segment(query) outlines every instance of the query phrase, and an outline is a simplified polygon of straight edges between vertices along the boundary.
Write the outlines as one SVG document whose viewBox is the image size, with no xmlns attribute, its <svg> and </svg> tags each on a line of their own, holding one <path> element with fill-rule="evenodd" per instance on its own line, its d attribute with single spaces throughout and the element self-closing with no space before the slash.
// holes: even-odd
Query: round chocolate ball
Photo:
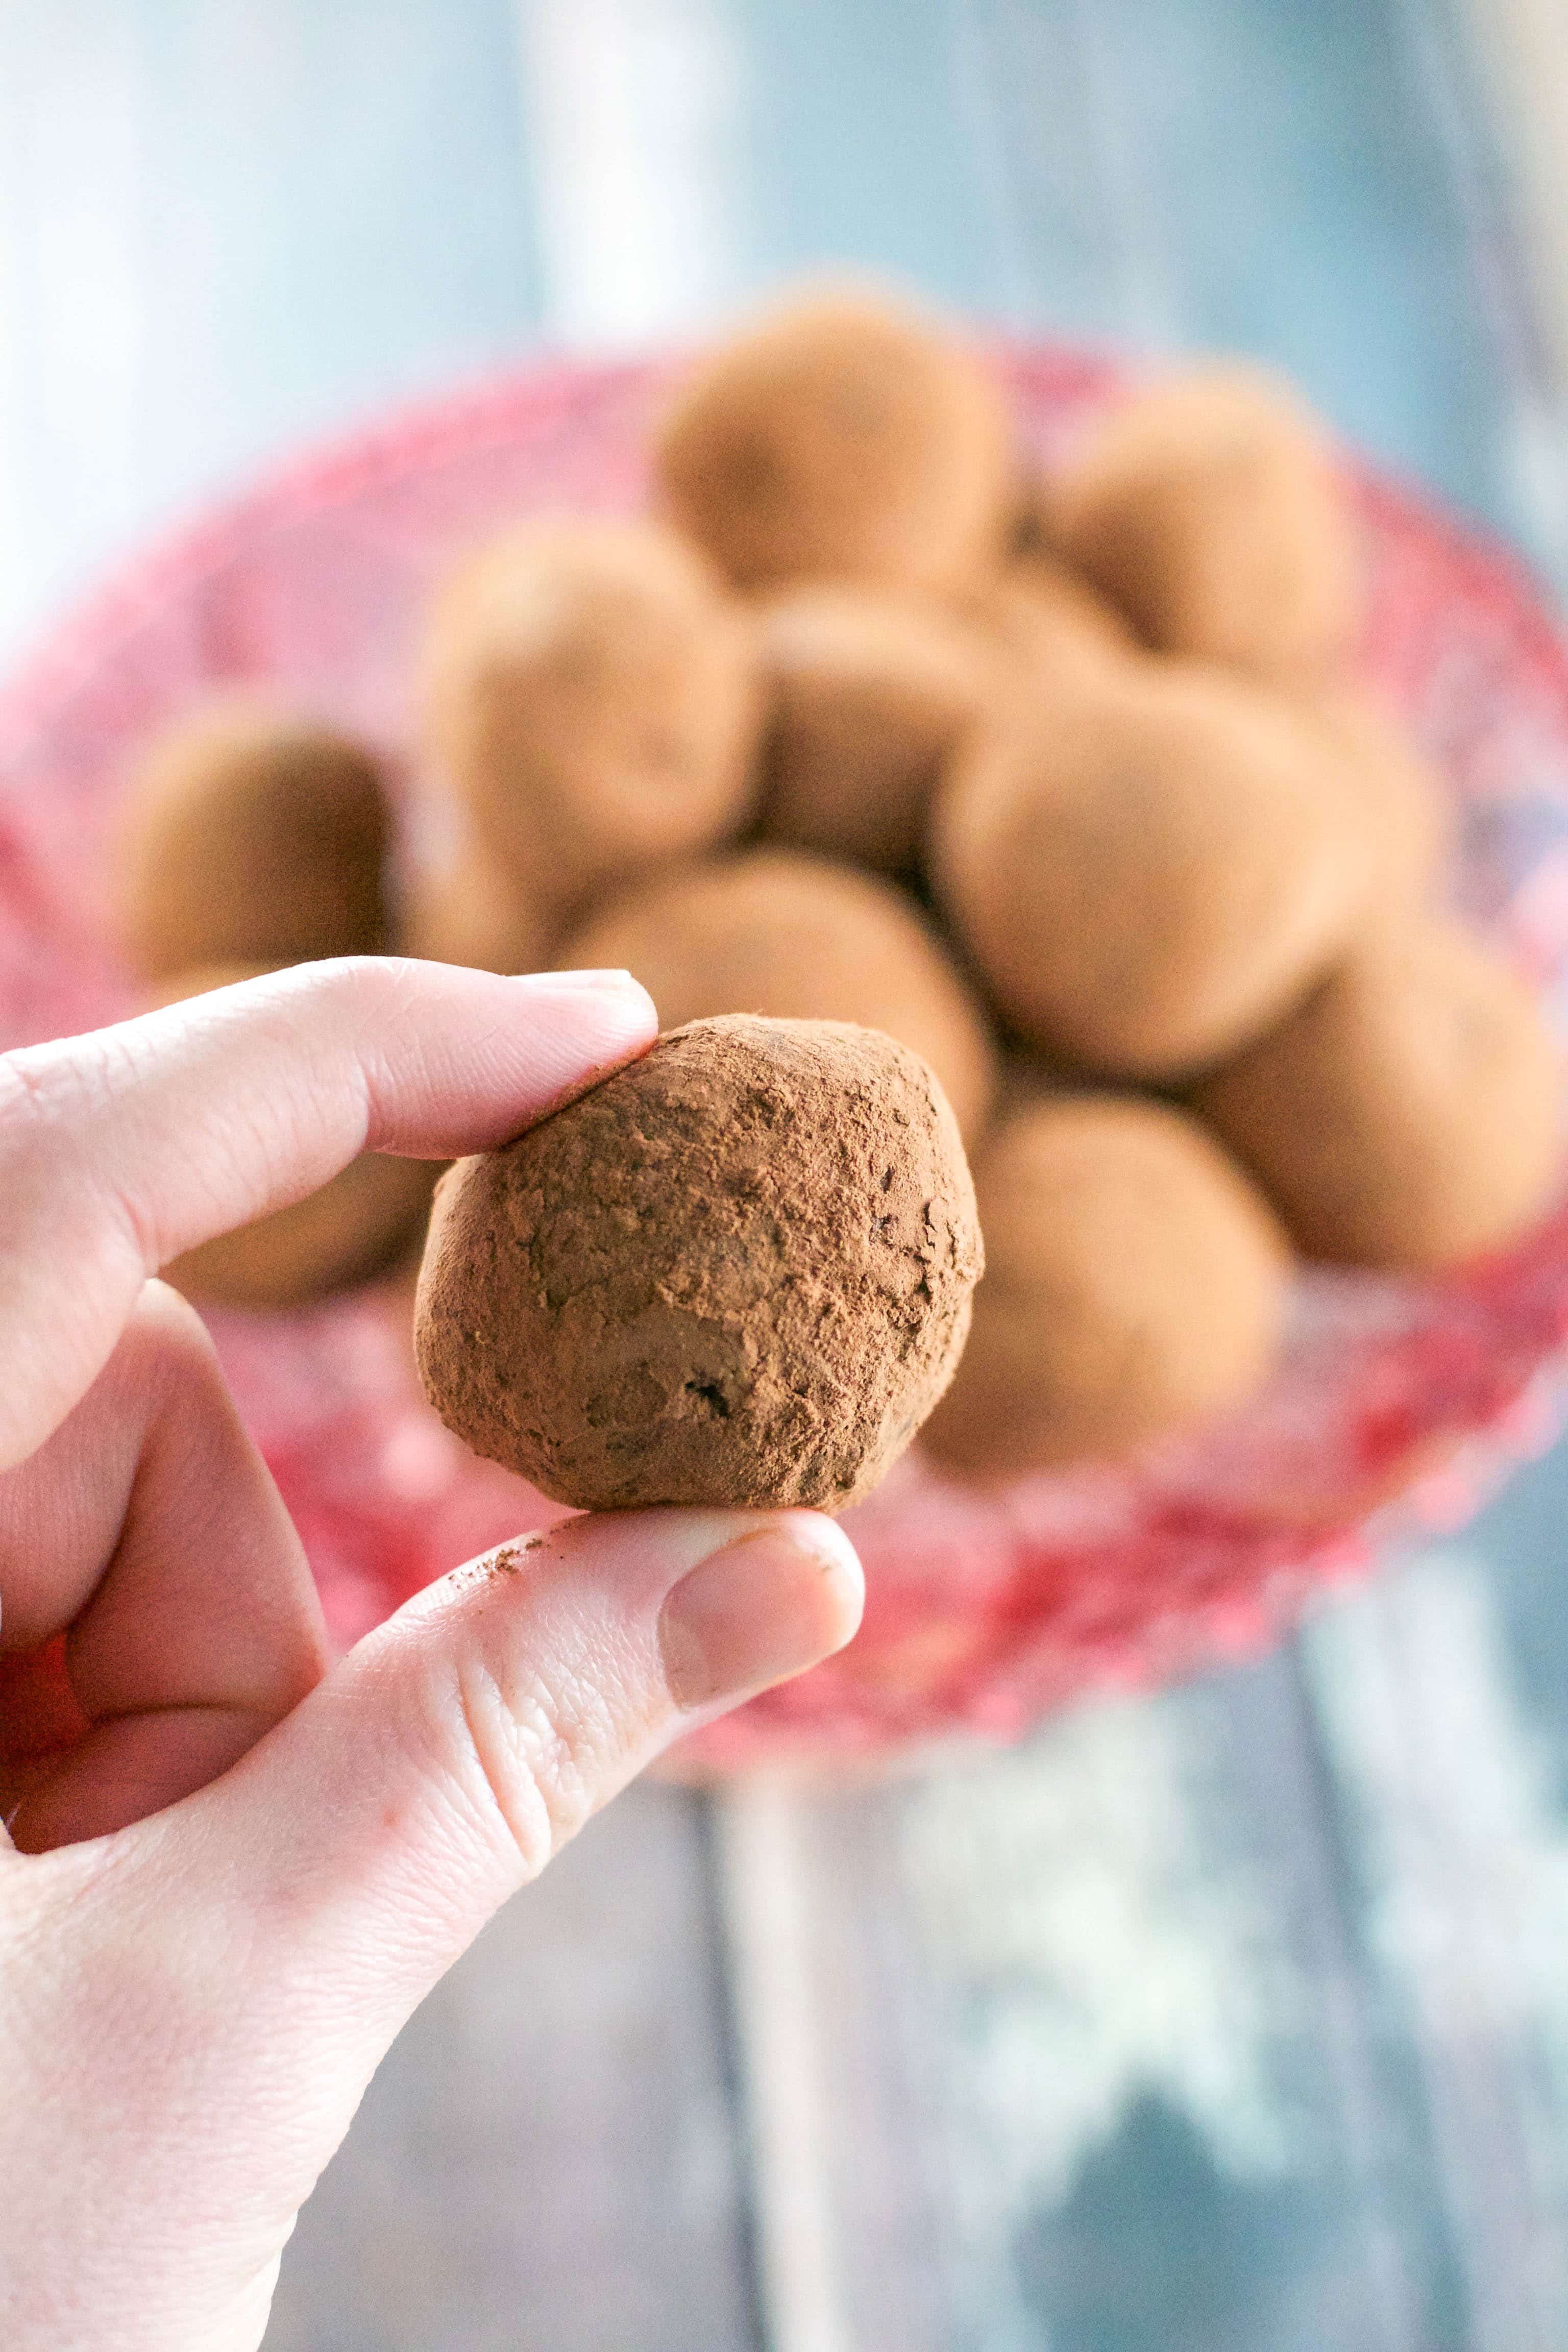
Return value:
<svg viewBox="0 0 1568 2352">
<path fill-rule="evenodd" d="M 1194 1090 L 1194 1106 L 1263 1182 L 1303 1252 L 1311 1256 L 1390 1269 L 1435 1270 L 1509 1244 L 1548 1205 L 1558 1181 L 1561 1148 L 1560 1055 L 1531 992 L 1506 967 L 1452 924 L 1406 919 L 1365 938 L 1291 1017 Z"/>
<path fill-rule="evenodd" d="M 437 1165 L 387 1154 L 362 1153 L 313 1193 L 184 1253 L 161 1270 L 163 1277 L 196 1305 L 277 1310 L 298 1307 L 368 1279 L 387 1268 L 412 1239 L 427 1213 Z M 274 967 L 228 963 L 171 977 L 149 993 L 149 1010 L 200 997 Z"/>
<path fill-rule="evenodd" d="M 1441 775 L 1422 754 L 1397 712 L 1373 691 L 1342 686 L 1315 698 L 1309 713 L 1318 720 L 1374 836 L 1380 901 L 1418 908 L 1440 898 L 1453 864 L 1457 832 L 1453 797 Z"/>
<path fill-rule="evenodd" d="M 664 528 L 646 521 L 581 520 L 528 524 L 495 541 L 455 577 L 435 612 L 426 658 L 425 698 L 432 763 L 464 804 L 477 844 L 521 900 L 550 915 L 649 861 L 687 852 L 734 830 L 747 809 L 762 709 L 753 625 L 740 606 L 723 595 L 703 558 Z"/>
<path fill-rule="evenodd" d="M 921 1442 L 943 1465 L 971 1478 L 996 1477 L 1121 1455 L 1240 1404 L 1268 1375 L 1279 1350 L 1290 1265 L 1287 1241 L 1267 1203 L 1212 1139 L 1178 1109 L 1132 1097 L 1064 1096 L 1026 1101 L 994 1127 L 976 1160 L 975 1181 L 988 1261 L 964 1357 Z"/>
<path fill-rule="evenodd" d="M 982 1255 L 972 1184 L 952 1115 L 925 1064 L 884 1036 L 846 1025 L 730 1017 L 689 1025 L 502 1150 L 458 1162 L 439 1185 L 416 1304 L 416 1350 L 427 1395 L 443 1419 L 473 1450 L 520 1473 L 557 1502 L 601 1509 L 658 1505 L 842 1507 L 868 1491 L 902 1451 L 946 1384 L 963 1347 Z"/>
<path fill-rule="evenodd" d="M 712 352 L 685 381 L 655 443 L 655 477 L 668 512 L 747 591 L 804 578 L 840 578 L 908 588 L 935 588 L 957 582 L 1001 557 L 1013 519 L 1017 483 L 1011 423 L 1000 383 L 958 342 L 896 305 L 845 294 L 817 294 L 777 309 Z"/>
<path fill-rule="evenodd" d="M 897 873 L 913 866 L 922 843 L 929 804 L 944 763 L 963 732 L 984 709 L 994 686 L 994 655 L 974 630 L 942 613 L 873 592 L 822 584 L 792 590 L 773 600 L 761 614 L 763 664 L 772 700 L 764 752 L 761 822 L 767 837 Z"/>
<path fill-rule="evenodd" d="M 1049 487 L 1050 528 L 1061 552 L 1128 615 L 1149 646 L 1236 666 L 1272 680 L 1304 685 L 1322 677 L 1349 652 L 1361 621 L 1360 550 L 1352 507 L 1326 438 L 1289 387 L 1257 369 L 1222 366 L 1199 370 L 1135 394 L 1108 416 Z"/>
<path fill-rule="evenodd" d="M 1295 709 L 1234 677 L 1194 665 L 1145 663 L 1083 676 L 1033 715 L 1022 708 L 963 739 L 934 811 L 932 853 L 936 888 L 1007 1013 L 1038 1049 L 1108 1074 L 1163 1081 L 1198 1070 L 1264 1030 L 1329 966 L 1360 915 L 1373 884 L 1372 840 L 1325 746 Z"/>
<path fill-rule="evenodd" d="M 965 1136 L 973 1135 L 989 1108 L 996 1062 L 983 1011 L 907 894 L 887 881 L 795 851 L 762 848 L 692 863 L 630 887 L 569 937 L 556 956 L 562 968 L 629 970 L 648 990 L 668 1029 L 718 1013 L 742 1012 L 777 1018 L 847 1022 L 886 1033 L 931 1063 Z"/>
<path fill-rule="evenodd" d="M 1087 665 L 1096 668 L 1144 652 L 1121 614 L 1081 578 L 1046 554 L 1036 554 L 1016 560 L 982 593 L 975 610 L 1010 656 L 1014 683 L 1047 688 L 1064 670 L 1072 677 Z"/>
<path fill-rule="evenodd" d="M 508 975 L 544 969 L 559 929 L 498 866 L 472 846 L 450 857 L 421 866 L 412 877 L 407 896 L 407 952 L 417 958 Z"/>
<path fill-rule="evenodd" d="M 377 763 L 363 747 L 326 727 L 258 703 L 236 700 L 208 708 L 169 731 L 153 746 L 132 782 L 121 816 L 113 876 L 121 945 L 139 975 L 151 981 L 214 963 L 279 964 L 342 954 L 384 952 L 390 933 L 384 873 L 392 832 L 389 811 Z"/>
</svg>

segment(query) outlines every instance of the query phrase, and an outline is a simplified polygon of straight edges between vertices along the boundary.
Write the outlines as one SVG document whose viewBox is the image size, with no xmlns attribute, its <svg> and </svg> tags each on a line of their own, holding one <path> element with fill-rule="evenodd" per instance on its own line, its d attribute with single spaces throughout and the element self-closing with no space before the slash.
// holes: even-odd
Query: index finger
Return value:
<svg viewBox="0 0 1568 2352">
<path fill-rule="evenodd" d="M 98 1032 L 0 1055 L 0 1333 L 8 1371 L 0 1390 L 0 1470 L 22 1461 L 58 1425 L 105 1364 L 146 1278 L 185 1249 L 311 1192 L 365 1148 L 437 1160 L 495 1145 L 652 1042 L 658 1020 L 648 996 L 624 973 L 513 977 L 401 959 L 354 959 L 305 966 L 235 985 Z"/>
</svg>

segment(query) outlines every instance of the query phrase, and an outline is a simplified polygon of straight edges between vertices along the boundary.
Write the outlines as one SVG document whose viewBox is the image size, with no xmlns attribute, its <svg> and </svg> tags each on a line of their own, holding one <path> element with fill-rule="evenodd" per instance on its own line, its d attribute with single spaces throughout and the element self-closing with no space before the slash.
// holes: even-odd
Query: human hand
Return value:
<svg viewBox="0 0 1568 2352">
<path fill-rule="evenodd" d="M 405 2017 L 495 1909 L 672 1738 L 842 1645 L 858 1622 L 860 1574 L 847 1539 L 815 1514 L 655 1511 L 569 1521 L 504 1566 L 492 1555 L 433 1585 L 329 1671 L 318 1603 L 298 1537 L 230 1402 L 199 1318 L 152 1274 L 184 1248 L 311 1190 L 366 1146 L 434 1158 L 491 1146 L 655 1034 L 647 997 L 613 976 L 521 979 L 385 960 L 316 965 L 256 981 L 85 1037 L 0 1057 L 0 2344 L 25 2352 L 239 2352 L 262 2337 L 283 2242 Z"/>
</svg>

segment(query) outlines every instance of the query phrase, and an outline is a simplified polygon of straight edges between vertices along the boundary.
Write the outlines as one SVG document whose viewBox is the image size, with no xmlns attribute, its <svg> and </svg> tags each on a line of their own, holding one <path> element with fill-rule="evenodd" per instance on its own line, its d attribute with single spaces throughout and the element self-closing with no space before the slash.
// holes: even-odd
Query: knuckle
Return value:
<svg viewBox="0 0 1568 2352">
<path fill-rule="evenodd" d="M 535 1877 L 595 1811 L 614 1737 L 609 1708 L 595 1695 L 557 1687 L 537 1672 L 503 1688 L 488 1659 L 477 1653 L 459 1661 L 456 1675 L 456 1717 L 461 1727 L 461 1754 L 457 1769 L 465 1788 L 473 1790 L 515 1847 L 526 1878 Z"/>
</svg>

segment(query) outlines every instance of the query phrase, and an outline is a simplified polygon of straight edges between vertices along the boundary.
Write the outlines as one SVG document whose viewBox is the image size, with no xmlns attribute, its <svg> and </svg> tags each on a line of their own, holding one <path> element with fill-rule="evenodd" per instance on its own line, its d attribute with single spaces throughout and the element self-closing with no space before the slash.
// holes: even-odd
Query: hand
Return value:
<svg viewBox="0 0 1568 2352">
<path fill-rule="evenodd" d="M 228 1397 L 198 1318 L 152 1275 L 183 1249 L 316 1187 L 364 1147 L 438 1158 L 500 1142 L 569 1089 L 646 1046 L 656 1025 L 647 996 L 616 976 L 502 978 L 384 960 L 318 965 L 249 982 L 89 1036 L 0 1057 L 0 2341 L 12 2352 L 224 2352 L 259 2343 L 284 2242 L 382 2055 L 414 2007 L 501 1902 L 675 1735 L 840 1646 L 858 1622 L 861 1580 L 847 1539 L 814 1514 L 656 1511 L 570 1521 L 520 1553 L 469 1564 L 424 1592 L 329 1672 L 316 1594 L 296 1534 Z"/>
</svg>

